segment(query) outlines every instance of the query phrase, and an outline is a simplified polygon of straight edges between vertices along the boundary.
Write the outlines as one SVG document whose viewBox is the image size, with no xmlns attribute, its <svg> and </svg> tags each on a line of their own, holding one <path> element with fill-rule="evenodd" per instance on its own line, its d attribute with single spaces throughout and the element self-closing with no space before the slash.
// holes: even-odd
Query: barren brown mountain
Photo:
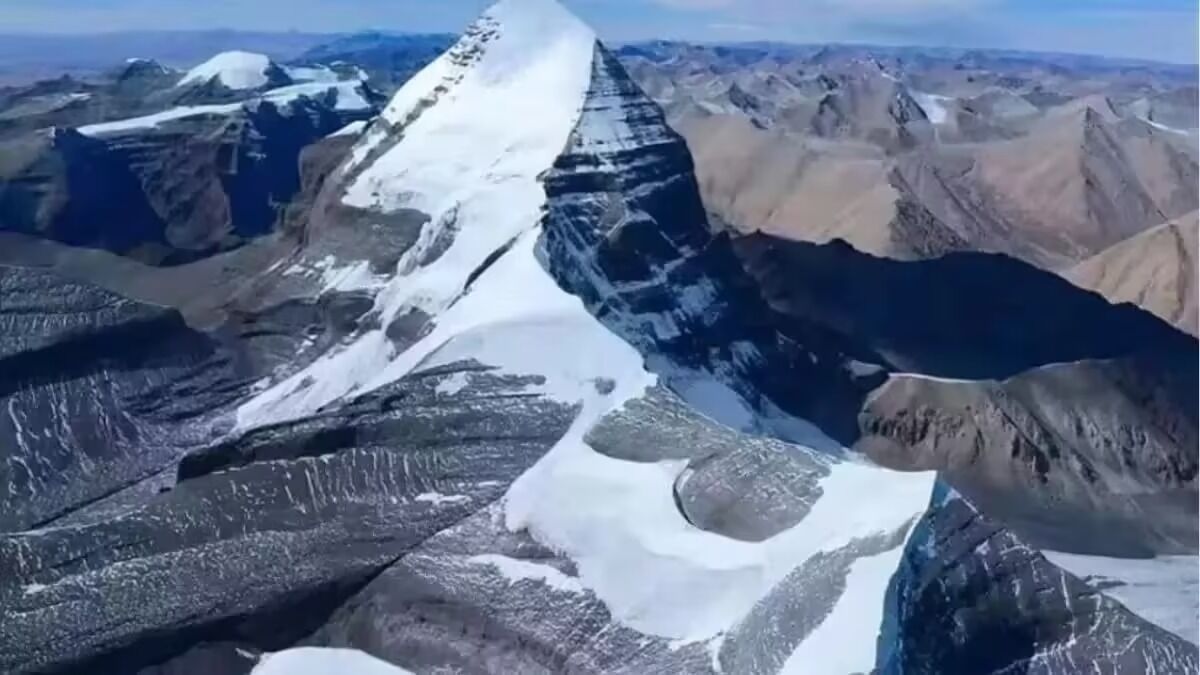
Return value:
<svg viewBox="0 0 1200 675">
<path fill-rule="evenodd" d="M 1194 212 L 1184 217 L 1150 230 L 1118 244 L 1069 270 L 1065 276 L 1077 285 L 1097 291 L 1115 303 L 1128 302 L 1141 306 L 1181 329 L 1194 335 L 1200 334 L 1198 325 L 1196 270 L 1198 243 L 1198 214 Z"/>
<path fill-rule="evenodd" d="M 1045 118 L 1025 137 L 982 147 L 975 156 L 977 164 L 964 182 L 974 182 L 999 216 L 1012 225 L 1015 232 L 1038 249 L 1038 262 L 1052 266 L 1056 259 L 1081 260 L 1123 240 L 1196 208 L 1196 156 L 1177 145 L 1173 132 L 1159 130 L 1142 121 L 1116 119 L 1108 105 L 1099 109 L 1090 103 L 1082 108 L 1072 105 Z"/>
<path fill-rule="evenodd" d="M 842 238 L 863 252 L 904 260 L 934 257 L 959 249 L 1005 253 L 1048 269 L 1062 271 L 1128 238 L 1197 209 L 1197 133 L 1185 112 L 1196 110 L 1195 87 L 1166 79 L 1132 87 L 1125 77 L 1042 67 L 1013 71 L 1005 65 L 967 63 L 966 71 L 910 60 L 823 54 L 756 58 L 694 48 L 649 66 L 634 58 L 634 70 L 669 112 L 670 120 L 692 147 L 707 209 L 734 229 L 820 243 Z"/>
</svg>

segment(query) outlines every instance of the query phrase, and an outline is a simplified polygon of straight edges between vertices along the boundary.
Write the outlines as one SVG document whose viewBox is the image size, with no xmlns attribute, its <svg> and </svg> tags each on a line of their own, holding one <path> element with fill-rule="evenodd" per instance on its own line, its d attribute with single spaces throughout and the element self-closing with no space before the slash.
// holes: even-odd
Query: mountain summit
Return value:
<svg viewBox="0 0 1200 675">
<path fill-rule="evenodd" d="M 179 82 L 178 86 L 202 85 L 215 82 L 232 90 L 258 89 L 269 85 L 278 86 L 289 83 L 286 73 L 265 55 L 241 51 L 228 51 L 217 55 L 187 72 Z"/>
</svg>

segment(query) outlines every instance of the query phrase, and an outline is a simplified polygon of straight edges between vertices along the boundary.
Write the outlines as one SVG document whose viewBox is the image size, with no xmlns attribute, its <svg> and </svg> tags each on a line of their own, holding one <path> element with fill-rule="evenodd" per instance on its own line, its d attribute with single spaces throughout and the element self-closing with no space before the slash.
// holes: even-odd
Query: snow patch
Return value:
<svg viewBox="0 0 1200 675">
<path fill-rule="evenodd" d="M 415 497 L 413 501 L 424 503 L 428 503 L 437 506 L 448 504 L 456 504 L 470 502 L 472 498 L 462 495 L 445 495 L 435 492 L 428 492 Z"/>
<path fill-rule="evenodd" d="M 304 97 L 317 99 L 326 96 L 332 91 L 336 97 L 335 110 L 344 111 L 358 111 L 369 110 L 371 106 L 370 102 L 366 100 L 361 90 L 362 84 L 356 81 L 345 81 L 336 83 L 316 82 L 290 85 L 271 90 L 262 95 L 261 100 L 268 101 L 277 105 L 286 105 L 295 100 Z"/>
<path fill-rule="evenodd" d="M 480 565 L 489 565 L 493 567 L 512 583 L 523 580 L 534 580 L 542 582 L 551 588 L 560 591 L 581 594 L 586 593 L 586 589 L 581 586 L 578 580 L 563 573 L 559 570 L 549 565 L 521 560 L 501 555 L 488 554 L 474 556 L 468 559 L 470 563 Z"/>
<path fill-rule="evenodd" d="M 265 655 L 251 672 L 251 675 L 412 675 L 412 672 L 376 658 L 358 650 L 329 648 L 303 647 Z"/>
<path fill-rule="evenodd" d="M 344 111 L 367 111 L 372 106 L 363 96 L 357 82 L 343 82 L 332 86 L 326 84 L 314 83 L 287 86 L 275 89 L 243 102 L 219 104 L 182 106 L 143 116 L 83 126 L 77 130 L 84 135 L 99 136 L 154 128 L 164 123 L 201 116 L 228 116 L 266 101 L 281 108 L 302 97 L 316 98 L 335 91 L 337 99 L 334 109 Z"/>
<path fill-rule="evenodd" d="M 144 116 L 89 125 L 78 128 L 79 133 L 90 136 L 99 136 L 137 130 L 154 128 L 161 124 L 173 121 L 195 117 L 210 115 L 228 115 L 242 109 L 243 103 L 182 106 Z"/>
<path fill-rule="evenodd" d="M 267 73 L 272 65 L 270 59 L 266 55 L 241 51 L 227 51 L 219 54 L 189 71 L 176 85 L 183 86 L 206 83 L 215 78 L 222 84 L 230 89 L 239 90 L 259 88 L 267 84 L 269 80 Z"/>
<path fill-rule="evenodd" d="M 932 124 L 939 125 L 946 123 L 949 117 L 949 115 L 946 104 L 954 100 L 952 97 L 920 92 L 912 92 L 912 96 Z"/>
<path fill-rule="evenodd" d="M 375 289 L 380 287 L 385 283 L 371 271 L 369 262 L 361 261 L 338 267 L 334 258 L 330 256 L 325 259 L 326 264 L 322 272 L 323 292 L 334 291 L 344 292 Z"/>
<path fill-rule="evenodd" d="M 1193 643 L 1200 641 L 1200 556 L 1171 556 L 1148 559 L 1123 559 L 1042 551 L 1049 561 L 1076 576 L 1100 586 L 1101 591 L 1143 618 Z M 1109 583 L 1120 584 L 1108 587 Z"/>
<path fill-rule="evenodd" d="M 1141 120 L 1152 127 L 1159 130 L 1180 135 L 1190 135 L 1191 132 L 1187 130 L 1168 126 L 1152 120 L 1146 117 L 1140 117 Z"/>
<path fill-rule="evenodd" d="M 437 385 L 435 392 L 441 395 L 448 396 L 452 396 L 458 393 L 467 387 L 470 383 L 470 377 L 468 373 L 460 371 L 452 374 Z"/>
<path fill-rule="evenodd" d="M 290 67 L 285 68 L 285 72 L 294 82 L 301 83 L 336 83 L 341 79 L 338 73 L 325 66 L 317 65 L 318 66 Z"/>
<path fill-rule="evenodd" d="M 328 135 L 327 138 L 341 137 L 346 136 L 358 136 L 365 130 L 368 122 L 365 120 L 359 120 L 348 124 L 340 129 Z"/>
<path fill-rule="evenodd" d="M 891 579 L 898 568 L 905 546 L 899 546 L 879 555 L 861 558 L 852 563 L 846 581 L 846 589 L 829 615 L 800 645 L 786 661 L 781 671 L 781 675 L 842 675 L 846 673 L 870 673 L 875 666 L 878 634 L 878 628 L 882 626 L 886 592 Z"/>
</svg>

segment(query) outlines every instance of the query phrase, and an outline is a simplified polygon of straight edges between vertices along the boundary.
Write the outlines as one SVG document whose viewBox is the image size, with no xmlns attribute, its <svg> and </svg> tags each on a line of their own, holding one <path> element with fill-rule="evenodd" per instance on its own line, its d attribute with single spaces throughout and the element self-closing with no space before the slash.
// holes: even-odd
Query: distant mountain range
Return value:
<svg viewBox="0 0 1200 675">
<path fill-rule="evenodd" d="M 221 52 L 238 49 L 265 54 L 281 62 L 291 60 L 314 48 L 324 45 L 334 48 L 343 43 L 361 47 L 372 41 L 376 43 L 394 38 L 404 41 L 421 40 L 423 36 L 378 32 L 355 34 L 334 34 L 287 32 L 251 32 L 231 30 L 208 31 L 140 31 L 74 35 L 0 34 L 0 86 L 27 83 L 38 79 L 66 74 L 80 77 L 97 75 L 129 57 L 152 59 L 172 67 L 185 69 Z M 431 36 L 431 40 L 444 48 L 453 36 Z"/>
<path fill-rule="evenodd" d="M 123 60 L 132 54 L 176 67 L 186 67 L 225 50 L 238 49 L 264 53 L 280 61 L 292 60 L 310 50 L 326 54 L 374 49 L 401 41 L 420 42 L 447 47 L 456 37 L 452 34 L 430 34 L 374 30 L 352 33 L 332 33 L 248 31 L 230 30 L 195 31 L 128 31 L 87 34 L 0 33 L 0 85 L 30 82 L 38 78 L 67 73 L 75 75 L 95 74 L 106 64 Z M 1146 71 L 1194 81 L 1198 67 L 1192 64 L 1175 64 L 1088 55 L 1029 52 L 1007 50 L 845 45 L 809 45 L 767 42 L 713 44 L 734 54 L 769 53 L 799 57 L 829 49 L 858 49 L 905 58 L 927 58 L 960 61 L 985 60 L 993 67 L 1005 63 L 1017 68 L 1034 63 L 1054 62 L 1078 72 Z M 657 49 L 672 43 L 666 40 L 613 44 L 624 51 L 641 48 Z"/>
<path fill-rule="evenodd" d="M 695 158 L 704 201 L 715 218 L 742 232 L 754 231 L 804 241 L 846 240 L 861 251 L 904 260 L 938 257 L 954 251 L 996 251 L 1063 273 L 1085 260 L 1151 229 L 1197 210 L 1199 98 L 1195 68 L 1044 54 L 842 46 L 823 47 L 693 45 L 666 41 L 624 47 L 619 53 L 637 80 L 666 109 L 670 121 L 687 139 Z M 1091 279 L 1123 300 L 1137 300 L 1194 333 L 1185 269 L 1191 260 L 1184 249 L 1157 238 L 1155 246 L 1164 252 L 1148 257 L 1130 251 L 1142 245 L 1133 241 L 1123 253 L 1094 258 L 1088 270 L 1071 276 L 1085 285 Z M 1098 269 L 1121 261 L 1121 272 Z M 1172 267 L 1164 256 L 1179 247 Z"/>
</svg>

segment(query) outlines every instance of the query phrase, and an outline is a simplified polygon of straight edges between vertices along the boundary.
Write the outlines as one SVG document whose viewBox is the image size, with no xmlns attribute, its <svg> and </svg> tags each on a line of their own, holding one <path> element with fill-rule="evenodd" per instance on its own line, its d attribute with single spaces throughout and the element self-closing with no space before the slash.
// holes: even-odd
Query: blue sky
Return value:
<svg viewBox="0 0 1200 675">
<path fill-rule="evenodd" d="M 1197 0 L 563 0 L 608 39 L 619 40 L 657 37 L 729 41 L 768 39 L 798 42 L 855 42 L 1029 49 L 1093 53 L 1195 63 L 1197 47 Z M 486 5 L 488 0 L 0 0 L 0 32 L 84 32 L 142 29 L 230 28 L 335 32 L 373 28 L 414 31 L 457 31 Z"/>
</svg>

